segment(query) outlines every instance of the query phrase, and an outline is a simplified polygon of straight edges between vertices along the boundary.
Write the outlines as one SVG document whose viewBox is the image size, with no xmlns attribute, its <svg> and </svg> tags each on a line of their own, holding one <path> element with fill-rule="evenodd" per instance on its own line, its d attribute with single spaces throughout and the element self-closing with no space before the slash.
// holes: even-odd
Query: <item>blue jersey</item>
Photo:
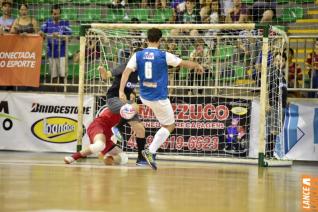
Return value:
<svg viewBox="0 0 318 212">
<path fill-rule="evenodd" d="M 72 31 L 69 24 L 69 21 L 65 20 L 61 20 L 57 23 L 56 23 L 51 19 L 49 19 L 42 25 L 41 30 L 45 33 L 50 34 L 54 33 L 58 33 L 61 35 L 71 35 Z M 49 58 L 53 57 L 54 58 L 65 57 L 65 47 L 66 43 L 65 40 L 61 39 L 54 39 L 50 37 L 46 40 L 48 40 L 48 47 L 47 51 L 48 55 Z"/>
<path fill-rule="evenodd" d="M 136 53 L 136 57 L 137 69 L 140 82 L 140 93 L 141 97 L 147 100 L 160 100 L 167 99 L 168 89 L 168 66 L 166 58 L 166 52 L 153 48 L 148 48 Z"/>
</svg>

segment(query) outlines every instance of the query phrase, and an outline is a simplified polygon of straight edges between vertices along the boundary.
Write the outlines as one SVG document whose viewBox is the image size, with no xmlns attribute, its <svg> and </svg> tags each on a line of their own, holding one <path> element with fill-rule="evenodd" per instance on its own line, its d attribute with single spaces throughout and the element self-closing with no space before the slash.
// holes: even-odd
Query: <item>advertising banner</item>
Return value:
<svg viewBox="0 0 318 212">
<path fill-rule="evenodd" d="M 24 86 L 39 87 L 40 73 L 42 48 L 42 44 L 43 40 L 41 36 L 32 36 L 8 35 L 0 36 L 0 85 L 5 86 L 9 85 L 16 86 Z"/>
<path fill-rule="evenodd" d="M 201 97 L 185 98 L 183 97 L 170 99 L 175 115 L 176 123 L 176 128 L 165 143 L 161 147 L 159 151 L 168 152 L 206 153 L 217 154 L 229 152 L 243 155 L 247 155 L 250 127 L 251 101 L 245 100 L 209 97 Z M 156 119 L 151 109 L 141 104 L 139 112 L 145 126 L 147 143 L 151 143 L 156 132 L 160 128 L 160 124 Z M 134 138 L 130 138 L 130 134 L 126 134 L 128 142 L 127 144 L 129 150 L 136 148 L 136 144 Z"/>
<path fill-rule="evenodd" d="M 0 93 L 0 119 L 1 127 L 0 132 L 1 138 L 0 145 L 0 149 L 9 150 L 34 151 L 61 152 L 72 152 L 76 151 L 77 133 L 78 124 L 77 120 L 78 106 L 77 108 L 78 97 L 74 95 L 45 94 L 7 93 Z M 84 102 L 84 118 L 85 122 L 83 126 L 85 130 L 93 118 L 93 97 L 86 96 Z M 83 145 L 88 144 L 88 138 L 85 133 Z"/>
<path fill-rule="evenodd" d="M 284 127 L 284 131 L 285 153 L 287 158 L 295 160 L 301 160 L 318 161 L 318 103 L 310 102 L 300 102 L 292 101 L 289 106 L 286 112 Z"/>
</svg>

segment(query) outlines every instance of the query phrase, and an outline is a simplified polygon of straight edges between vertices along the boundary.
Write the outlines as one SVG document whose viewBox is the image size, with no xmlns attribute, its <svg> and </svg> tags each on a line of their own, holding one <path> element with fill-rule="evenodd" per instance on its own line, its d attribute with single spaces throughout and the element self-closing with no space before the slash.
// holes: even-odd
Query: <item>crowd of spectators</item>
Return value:
<svg viewBox="0 0 318 212">
<path fill-rule="evenodd" d="M 173 11 L 171 16 L 166 21 L 166 23 L 184 24 L 207 23 L 213 24 L 224 23 L 272 23 L 274 18 L 276 18 L 276 0 L 262 0 L 256 1 L 252 4 L 245 4 L 240 0 L 136 0 L 114 0 L 107 6 L 113 8 L 123 8 L 128 16 L 128 22 L 135 23 L 141 23 L 139 19 L 135 17 L 129 17 L 131 9 L 136 8 L 165 9 L 169 9 Z M 46 56 L 48 60 L 51 82 L 56 83 L 62 83 L 67 75 L 67 69 L 66 60 L 68 59 L 67 44 L 68 36 L 72 34 L 70 21 L 61 19 L 63 8 L 58 5 L 52 5 L 50 9 L 51 17 L 40 24 L 29 11 L 29 4 L 21 3 L 13 3 L 13 0 L 0 0 L 2 15 L 0 18 L 0 35 L 7 33 L 20 34 L 18 35 L 38 34 L 46 38 L 47 48 Z M 214 36 L 221 34 L 237 35 L 236 41 L 231 43 L 237 50 L 237 58 L 234 58 L 245 67 L 253 72 L 255 79 L 260 71 L 261 54 L 260 52 L 261 46 L 257 44 L 257 41 L 251 37 L 258 34 L 247 30 L 241 31 L 224 31 L 216 29 L 205 30 L 191 29 L 174 29 L 169 32 L 170 37 L 183 36 L 197 37 L 186 44 L 192 46 L 191 48 L 185 47 L 176 38 L 166 46 L 169 51 L 178 51 L 179 56 L 185 56 L 184 49 L 188 51 L 186 56 L 194 61 L 198 61 L 200 57 L 198 55 L 211 57 L 216 54 L 216 45 L 217 41 L 214 39 L 206 39 L 207 36 Z M 304 72 L 299 65 L 294 62 L 294 49 L 290 48 L 287 54 L 288 58 L 288 69 L 286 77 L 289 87 L 296 88 L 303 87 L 318 88 L 317 65 L 316 63 L 318 51 L 315 50 L 306 57 L 304 69 L 308 70 L 309 83 L 305 84 L 304 79 Z M 116 56 L 117 62 L 121 64 L 121 59 L 131 51 L 130 46 L 129 49 L 118 49 Z M 92 40 L 87 46 L 86 52 L 92 52 L 100 54 L 99 45 L 94 44 Z M 135 39 L 131 41 L 132 48 L 135 45 L 141 46 L 144 41 Z M 14 5 L 18 10 L 18 17 L 12 17 L 12 9 Z M 197 76 L 192 75 L 188 76 L 189 85 L 193 85 L 193 81 Z M 142 36 L 142 32 L 137 32 L 133 29 L 130 34 L 134 36 Z M 211 59 L 205 65 L 207 73 L 211 65 Z M 78 52 L 76 52 L 74 61 L 78 63 Z M 149 20 L 156 12 L 150 12 Z M 316 93 L 312 92 L 309 96 L 316 97 Z M 318 50 L 318 43 L 316 43 L 313 48 Z M 268 57 L 274 57 L 270 51 Z M 171 78 L 176 79 L 177 75 L 174 74 Z M 199 40 L 200 36 L 205 37 Z M 191 89 L 188 93 L 192 93 Z"/>
</svg>

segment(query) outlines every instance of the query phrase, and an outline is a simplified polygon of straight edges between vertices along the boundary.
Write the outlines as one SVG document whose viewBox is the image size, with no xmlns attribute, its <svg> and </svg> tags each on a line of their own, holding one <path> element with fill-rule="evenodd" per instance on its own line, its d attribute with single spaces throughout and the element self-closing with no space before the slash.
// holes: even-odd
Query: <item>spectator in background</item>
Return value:
<svg viewBox="0 0 318 212">
<path fill-rule="evenodd" d="M 48 43 L 47 53 L 48 55 L 52 81 L 54 83 L 60 82 L 64 82 L 64 79 L 66 75 L 66 39 L 65 35 L 71 35 L 72 31 L 69 24 L 69 21 L 65 20 L 61 20 L 60 18 L 62 11 L 59 5 L 52 5 L 51 12 L 52 18 L 48 19 L 41 27 L 41 34 L 49 35 L 47 39 Z"/>
<path fill-rule="evenodd" d="M 24 3 L 21 3 L 19 7 L 19 17 L 15 20 L 13 25 L 10 31 L 10 33 L 25 35 L 26 34 L 31 34 L 38 33 L 39 30 L 38 23 L 34 18 L 28 15 L 28 5 Z"/>
<path fill-rule="evenodd" d="M 314 43 L 314 47 L 313 52 L 307 55 L 306 65 L 308 70 L 310 70 L 309 75 L 311 78 L 311 84 L 310 88 L 317 89 L 318 87 L 318 39 L 317 37 Z M 316 98 L 318 97 L 317 93 L 318 93 L 317 91 L 313 92 L 310 92 L 308 96 L 310 98 Z"/>
<path fill-rule="evenodd" d="M 172 0 L 170 4 L 171 4 L 171 8 L 173 9 L 173 14 L 172 16 L 169 20 L 169 22 L 174 23 L 180 22 L 182 15 L 185 10 L 185 0 Z"/>
<path fill-rule="evenodd" d="M 301 85 L 297 82 L 301 80 L 302 80 L 302 71 L 299 65 L 295 65 L 297 64 L 294 62 L 293 63 L 294 55 L 294 50 L 291 48 L 289 48 L 288 61 L 288 66 L 289 64 L 288 71 L 288 87 L 293 88 L 301 87 L 299 86 Z"/>
<path fill-rule="evenodd" d="M 218 0 L 212 0 L 210 5 L 210 8 L 205 8 L 207 9 L 202 8 L 200 13 L 201 17 L 201 21 L 204 23 L 216 24 L 220 23 L 221 15 L 221 13 L 220 4 Z M 216 42 L 215 39 L 212 39 L 208 36 L 216 36 L 217 34 L 220 30 L 216 29 L 211 29 L 206 31 L 205 32 L 205 36 L 207 36 L 207 38 L 205 38 L 205 42 L 208 46 L 209 48 L 214 49 L 215 49 Z"/>
<path fill-rule="evenodd" d="M 175 10 L 180 10 L 178 11 L 183 12 L 185 8 L 185 6 L 181 6 L 182 4 L 185 5 L 185 1 L 183 0 L 171 0 L 170 5 L 171 5 L 171 9 L 172 8 Z"/>
<path fill-rule="evenodd" d="M 183 13 L 177 14 L 175 10 L 173 20 L 176 23 L 191 24 L 200 23 L 200 17 L 197 11 L 196 6 L 196 1 L 194 0 L 186 0 L 185 3 L 185 9 Z M 174 36 L 183 35 L 198 36 L 199 34 L 198 30 L 194 29 L 193 30 L 183 29 L 174 29 L 172 30 L 171 31 L 171 35 Z"/>
<path fill-rule="evenodd" d="M 9 33 L 14 22 L 14 18 L 11 17 L 12 5 L 12 1 L 6 0 L 0 1 L 0 6 L 2 11 L 2 15 L 0 18 L 0 36 L 6 33 Z M 1 85 L 0 90 L 12 90 L 15 88 L 12 86 L 2 86 Z"/>
<path fill-rule="evenodd" d="M 200 12 L 201 20 L 204 23 L 216 24 L 220 23 L 221 15 L 221 13 L 220 4 L 218 0 L 207 0 L 205 6 L 201 8 Z"/>
<path fill-rule="evenodd" d="M 190 56 L 190 61 L 192 61 L 201 64 L 201 65 L 204 69 L 204 73 L 203 75 L 194 73 L 194 71 L 190 71 L 189 84 L 189 86 L 193 86 L 194 84 L 195 78 L 196 78 L 198 83 L 197 84 L 198 86 L 202 86 L 205 77 L 208 77 L 209 72 L 208 71 L 210 67 L 210 63 L 209 59 L 211 58 L 210 56 L 210 52 L 208 48 L 206 48 L 205 43 L 203 39 L 199 39 L 196 41 L 195 48 L 191 53 Z M 203 89 L 198 89 L 198 93 L 201 94 L 203 93 Z M 193 93 L 191 89 L 188 91 L 188 95 L 192 95 Z"/>
<path fill-rule="evenodd" d="M 12 6 L 12 2 L 7 0 L 5 0 L 1 2 L 2 17 L 1 15 L 0 20 L 0 35 L 4 33 L 9 33 L 14 22 L 14 18 L 11 17 Z"/>
<path fill-rule="evenodd" d="M 181 56 L 181 52 L 178 49 L 178 45 L 175 39 L 169 38 L 166 42 L 166 51 L 175 55 L 179 57 Z M 168 66 L 168 73 L 169 81 L 169 85 L 173 87 L 175 84 L 175 80 L 178 79 L 180 68 L 181 67 L 178 67 Z M 174 92 L 174 88 L 169 88 L 169 95 L 172 95 Z"/>
<path fill-rule="evenodd" d="M 203 22 L 205 18 L 209 16 L 211 8 L 212 0 L 200 0 L 200 13 L 201 21 Z"/>
<path fill-rule="evenodd" d="M 145 7 L 149 6 L 150 3 L 150 6 L 154 5 L 156 9 L 157 8 L 160 7 L 165 8 L 167 4 L 167 1 L 165 0 L 142 0 L 142 2 L 141 7 L 145 8 Z"/>
<path fill-rule="evenodd" d="M 253 69 L 253 66 L 255 62 L 257 53 L 256 48 L 256 40 L 254 35 L 253 37 L 253 32 L 248 30 L 241 30 L 238 35 L 239 39 L 237 40 L 238 42 L 238 54 L 240 62 L 249 70 L 249 69 Z"/>
<path fill-rule="evenodd" d="M 246 7 L 241 4 L 241 0 L 233 0 L 233 6 L 229 11 L 225 19 L 225 22 L 228 23 L 244 23 L 248 22 L 248 12 Z"/>
<path fill-rule="evenodd" d="M 127 55 L 131 55 L 134 49 L 140 48 L 144 42 L 144 41 L 141 37 L 145 36 L 145 34 L 141 31 L 137 29 L 132 29 L 128 32 L 130 37 L 133 37 L 130 39 L 126 38 L 121 42 L 125 43 L 129 42 L 129 48 L 121 49 L 119 49 L 117 54 L 118 58 L 118 64 L 122 64 L 124 63 L 123 60 L 127 60 L 124 58 L 127 58 Z M 131 23 L 136 24 L 140 24 L 140 20 L 138 18 L 134 17 L 131 19 Z"/>
<path fill-rule="evenodd" d="M 108 7 L 113 8 L 125 8 L 125 6 L 127 2 L 126 0 L 113 0 L 112 3 L 107 4 Z"/>
<path fill-rule="evenodd" d="M 220 8 L 222 9 L 221 11 L 221 15 L 226 17 L 229 13 L 229 12 L 233 7 L 233 0 L 220 0 Z"/>
<path fill-rule="evenodd" d="M 255 2 L 254 3 L 250 10 L 250 14 L 252 17 L 252 21 L 255 23 L 268 23 L 272 22 L 273 18 L 277 17 L 276 16 L 276 0 L 260 0 Z"/>
</svg>

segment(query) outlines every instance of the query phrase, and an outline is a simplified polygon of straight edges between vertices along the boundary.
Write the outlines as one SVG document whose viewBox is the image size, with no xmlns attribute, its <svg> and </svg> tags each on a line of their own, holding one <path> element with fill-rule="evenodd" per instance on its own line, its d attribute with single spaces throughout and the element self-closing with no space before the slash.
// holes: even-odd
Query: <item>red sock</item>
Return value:
<svg viewBox="0 0 318 212">
<path fill-rule="evenodd" d="M 83 157 L 80 152 L 75 152 L 77 153 L 72 154 L 72 157 L 76 160 L 77 160 Z"/>
</svg>

